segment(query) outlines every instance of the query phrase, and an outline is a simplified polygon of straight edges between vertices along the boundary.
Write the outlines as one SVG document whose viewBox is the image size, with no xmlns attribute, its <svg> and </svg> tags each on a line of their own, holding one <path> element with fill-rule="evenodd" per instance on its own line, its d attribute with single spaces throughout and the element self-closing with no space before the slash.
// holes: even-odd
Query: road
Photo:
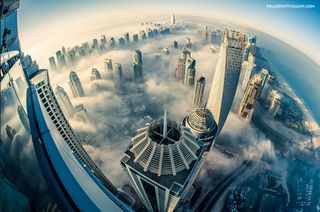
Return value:
<svg viewBox="0 0 320 212">
<path fill-rule="evenodd" d="M 213 208 L 215 204 L 220 198 L 226 190 L 244 174 L 246 169 L 252 169 L 257 166 L 257 165 L 260 161 L 262 154 L 261 152 L 260 154 L 253 159 L 251 160 L 243 160 L 240 166 L 231 172 L 226 176 L 222 179 L 220 181 L 217 185 L 209 190 L 202 199 L 200 203 L 196 204 L 191 210 L 192 211 L 209 211 Z"/>
</svg>

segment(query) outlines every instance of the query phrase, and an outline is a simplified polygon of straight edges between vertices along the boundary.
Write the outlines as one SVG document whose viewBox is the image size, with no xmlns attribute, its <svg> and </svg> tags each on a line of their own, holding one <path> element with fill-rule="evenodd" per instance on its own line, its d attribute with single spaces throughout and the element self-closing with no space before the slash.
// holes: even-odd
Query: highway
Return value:
<svg viewBox="0 0 320 212">
<path fill-rule="evenodd" d="M 192 211 L 209 211 L 213 208 L 215 204 L 227 189 L 238 179 L 244 174 L 246 169 L 252 169 L 259 164 L 262 154 L 263 153 L 259 152 L 261 153 L 251 160 L 243 160 L 239 167 L 234 170 L 227 175 L 222 179 L 220 181 L 217 185 L 209 190 L 202 199 L 200 203 L 196 204 L 195 205 L 191 210 Z"/>
</svg>

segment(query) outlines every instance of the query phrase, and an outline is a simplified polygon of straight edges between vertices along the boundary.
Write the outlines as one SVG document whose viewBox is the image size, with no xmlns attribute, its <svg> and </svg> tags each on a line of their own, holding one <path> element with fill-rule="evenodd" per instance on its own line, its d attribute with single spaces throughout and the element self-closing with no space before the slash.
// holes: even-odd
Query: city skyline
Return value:
<svg viewBox="0 0 320 212">
<path fill-rule="evenodd" d="M 43 34 L 35 33 L 41 26 L 34 20 L 34 39 L 44 36 L 48 42 L 39 39 L 33 49 L 44 48 L 41 57 L 45 57 L 46 63 L 40 60 L 37 52 L 26 52 L 19 46 L 21 32 L 17 30 L 17 13 L 19 14 L 19 0 L 5 1 L 5 10 L 1 10 L 1 31 L 2 39 L 0 69 L 1 92 L 0 185 L 10 184 L 0 191 L 0 209 L 31 210 L 130 211 L 263 211 L 271 209 L 277 211 L 305 210 L 310 212 L 320 207 L 319 174 L 320 164 L 320 128 L 315 118 L 320 117 L 317 110 L 319 99 L 314 98 L 317 75 L 309 75 L 318 70 L 311 59 L 280 40 L 257 30 L 249 30 L 244 26 L 238 28 L 247 15 L 240 15 L 244 11 L 258 12 L 260 3 L 249 2 L 248 7 L 237 2 L 218 4 L 221 9 L 227 5 L 238 8 L 234 13 L 220 15 L 223 20 L 217 23 L 203 17 L 180 16 L 178 11 L 155 19 L 155 15 L 166 7 L 167 0 L 160 7 L 157 0 L 148 4 L 143 0 L 131 7 L 135 12 L 152 6 L 156 9 L 147 18 L 141 14 L 138 19 L 124 16 L 114 22 L 102 17 L 96 18 L 106 2 L 86 2 L 79 0 L 78 4 L 58 0 L 55 5 L 46 1 L 36 3 L 35 8 L 50 7 L 57 17 L 46 23 L 60 34 L 51 39 L 50 30 L 43 28 Z M 82 20 L 82 26 L 69 28 L 71 34 L 58 28 L 70 25 L 69 18 L 84 10 L 89 14 L 95 12 L 94 18 L 73 20 L 72 24 Z M 185 12 L 215 4 L 203 0 L 201 5 L 190 9 L 195 2 L 181 7 Z M 116 9 L 122 6 L 124 13 L 132 4 L 126 1 L 119 3 L 111 1 L 109 6 Z M 240 16 L 237 26 L 230 23 L 228 17 Z M 52 15 L 48 11 L 38 23 L 43 22 Z M 64 14 L 64 24 L 59 15 L 63 11 L 70 11 Z M 173 2 L 173 10 L 178 2 Z"/>
<path fill-rule="evenodd" d="M 258 2 L 250 0 L 246 7 L 237 1 L 231 1 L 238 10 L 230 12 L 230 2 L 225 3 L 203 0 L 194 5 L 194 9 L 190 10 L 190 7 L 179 7 L 174 3 L 170 4 L 175 8 L 169 10 L 177 15 L 183 16 L 187 10 L 190 13 L 196 14 L 201 11 L 201 16 L 208 17 L 219 20 L 224 20 L 228 22 L 240 22 L 245 26 L 262 30 L 267 33 L 271 34 L 288 43 L 295 48 L 300 50 L 306 55 L 312 58 L 315 62 L 320 60 L 316 53 L 319 46 L 315 45 L 317 38 L 305 40 L 300 44 L 295 41 L 296 28 L 299 28 L 300 37 L 308 36 L 310 39 L 310 34 L 304 34 L 313 30 L 314 34 L 320 33 L 315 21 L 320 15 L 316 11 L 320 10 L 319 2 L 315 0 L 308 0 L 306 4 L 316 5 L 314 9 L 269 9 L 265 6 L 271 2 L 265 0 Z M 42 31 L 45 27 L 42 23 L 50 19 L 51 17 L 61 13 L 71 7 L 76 6 L 71 2 L 59 1 L 55 4 L 45 1 L 40 3 L 38 2 L 30 3 L 36 0 L 22 1 L 20 18 L 20 29 L 23 32 L 22 37 L 23 45 L 28 45 L 25 43 L 29 43 L 27 50 L 31 47 L 31 43 L 35 42 L 35 36 L 30 44 L 30 40 L 23 37 L 33 32 L 35 26 Z M 72 20 L 76 20 L 80 11 L 86 10 L 91 12 L 96 11 L 106 11 L 106 3 L 99 1 L 89 3 L 82 1 L 77 5 L 78 9 L 77 12 L 64 14 L 62 20 L 69 20 L 62 24 L 60 18 L 54 19 L 58 23 L 57 27 L 64 31 L 68 25 L 69 29 L 73 24 Z M 121 3 L 109 2 L 114 7 L 122 7 L 123 12 L 128 8 L 140 14 L 140 20 L 149 17 L 140 12 L 141 5 L 147 8 L 157 4 L 156 2 L 146 4 L 144 0 L 137 2 L 135 6 L 126 1 Z M 161 7 L 157 6 L 158 10 L 158 14 L 162 17 L 169 14 L 162 11 L 167 11 L 167 7 L 164 3 Z M 100 12 L 96 12 L 91 17 L 95 18 L 86 20 L 88 24 L 96 21 Z M 113 17 L 112 20 L 120 20 L 116 14 L 109 10 L 107 18 Z M 208 7 L 212 9 L 216 7 L 215 17 L 209 15 Z M 26 25 L 32 21 L 40 22 L 31 28 Z M 44 14 L 39 11 L 46 11 L 47 6 L 51 8 L 49 13 Z M 267 14 L 271 12 L 275 15 L 272 20 Z M 293 4 L 302 4 L 296 0 L 289 3 Z M 293 19 L 297 19 L 294 25 L 290 24 Z M 35 20 L 38 16 L 42 16 L 42 20 Z M 59 39 L 62 46 L 64 39 Z M 28 5 L 36 5 L 32 9 Z M 50 21 L 52 26 L 55 22 Z M 31 16 L 30 12 L 35 11 Z M 247 6 L 249 3 L 250 7 Z M 259 14 L 257 19 L 257 14 Z"/>
</svg>

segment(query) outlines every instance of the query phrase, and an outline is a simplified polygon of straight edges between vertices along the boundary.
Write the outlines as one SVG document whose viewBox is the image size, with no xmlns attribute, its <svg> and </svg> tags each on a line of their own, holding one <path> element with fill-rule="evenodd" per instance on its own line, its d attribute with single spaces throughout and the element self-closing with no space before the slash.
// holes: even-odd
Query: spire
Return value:
<svg viewBox="0 0 320 212">
<path fill-rule="evenodd" d="M 165 108 L 164 113 L 164 117 L 163 132 L 163 138 L 166 138 L 167 136 L 167 111 Z"/>
</svg>

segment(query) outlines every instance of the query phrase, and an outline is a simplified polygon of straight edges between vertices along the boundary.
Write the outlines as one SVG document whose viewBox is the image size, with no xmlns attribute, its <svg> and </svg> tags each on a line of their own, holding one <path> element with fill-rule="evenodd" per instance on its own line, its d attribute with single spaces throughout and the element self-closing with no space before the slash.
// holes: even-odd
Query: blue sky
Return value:
<svg viewBox="0 0 320 212">
<path fill-rule="evenodd" d="M 21 5 L 19 13 L 19 18 L 20 34 L 23 38 L 27 36 L 36 38 L 34 32 L 44 31 L 54 23 L 62 23 L 67 22 L 72 19 L 74 25 L 82 23 L 75 20 L 81 17 L 90 20 L 91 17 L 100 13 L 103 14 L 109 13 L 115 16 L 115 12 L 123 18 L 129 14 L 122 11 L 133 11 L 130 15 L 134 14 L 138 17 L 144 15 L 150 15 L 167 12 L 168 14 L 172 13 L 197 16 L 207 16 L 253 27 L 273 35 L 295 47 L 313 59 L 316 63 L 320 64 L 320 43 L 319 39 L 320 33 L 320 28 L 317 23 L 320 19 L 320 1 L 318 0 L 228 0 L 221 1 L 215 0 L 175 0 L 138 0 L 134 1 L 126 0 L 117 1 L 89 0 L 21 0 Z M 266 4 L 310 4 L 316 7 L 312 9 L 270 9 L 266 8 Z M 30 39 L 26 39 L 26 43 L 31 42 Z"/>
</svg>

